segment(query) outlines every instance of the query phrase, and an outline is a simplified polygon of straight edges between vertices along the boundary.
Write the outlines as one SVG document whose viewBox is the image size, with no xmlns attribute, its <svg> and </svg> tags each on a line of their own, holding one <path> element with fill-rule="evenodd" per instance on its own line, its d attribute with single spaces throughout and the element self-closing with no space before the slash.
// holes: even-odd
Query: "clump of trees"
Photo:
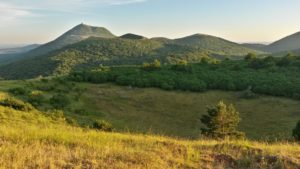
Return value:
<svg viewBox="0 0 300 169">
<path fill-rule="evenodd" d="M 293 137 L 294 137 L 296 141 L 300 141 L 300 119 L 297 124 L 296 125 L 296 126 L 293 130 Z"/>
<path fill-rule="evenodd" d="M 227 105 L 222 101 L 221 101 L 214 107 L 208 108 L 207 113 L 207 115 L 203 115 L 201 118 L 201 122 L 206 126 L 202 128 L 201 129 L 201 134 L 209 138 L 218 139 L 223 139 L 227 138 L 231 139 L 244 138 L 245 134 L 242 132 L 238 131 L 237 127 L 240 121 L 239 112 L 234 108 L 232 104 L 228 105 Z"/>
<path fill-rule="evenodd" d="M 161 68 L 161 62 L 159 60 L 155 59 L 153 62 L 149 63 L 147 62 L 143 63 L 143 69 L 146 70 L 155 70 Z"/>
<path fill-rule="evenodd" d="M 54 108 L 59 109 L 61 109 L 65 107 L 69 104 L 70 104 L 70 100 L 69 99 L 66 95 L 60 94 L 55 94 L 51 97 L 50 102 L 50 103 Z"/>
</svg>

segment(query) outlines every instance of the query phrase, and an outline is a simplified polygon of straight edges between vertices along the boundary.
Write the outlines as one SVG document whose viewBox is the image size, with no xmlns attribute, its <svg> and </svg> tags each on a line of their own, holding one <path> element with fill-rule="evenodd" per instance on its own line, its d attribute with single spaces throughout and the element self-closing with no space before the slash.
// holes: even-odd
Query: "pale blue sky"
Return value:
<svg viewBox="0 0 300 169">
<path fill-rule="evenodd" d="M 232 41 L 243 42 L 271 42 L 290 34 L 300 31 L 300 0 L 0 0 L 0 44 L 37 43 L 43 43 L 52 40 L 67 30 L 80 23 L 106 27 L 116 35 L 120 35 L 130 32 L 143 35 L 149 37 L 163 36 L 171 38 L 176 38 L 198 33 L 208 34 L 222 37 Z"/>
</svg>

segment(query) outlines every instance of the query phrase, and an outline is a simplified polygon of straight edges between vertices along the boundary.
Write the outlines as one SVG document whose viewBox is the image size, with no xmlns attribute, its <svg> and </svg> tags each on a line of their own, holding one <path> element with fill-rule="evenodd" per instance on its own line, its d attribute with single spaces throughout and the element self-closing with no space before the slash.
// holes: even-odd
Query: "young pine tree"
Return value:
<svg viewBox="0 0 300 169">
<path fill-rule="evenodd" d="M 293 130 L 293 137 L 296 139 L 294 140 L 300 141 L 300 120 L 299 120 L 296 126 Z"/>
<path fill-rule="evenodd" d="M 237 130 L 238 125 L 240 121 L 239 112 L 232 106 L 234 105 L 227 105 L 222 101 L 220 101 L 217 106 L 208 109 L 208 114 L 201 117 L 201 122 L 206 126 L 205 128 L 201 128 L 201 133 L 209 138 L 220 139 L 231 138 L 229 139 L 236 138 L 243 138 L 245 134 L 244 133 Z"/>
</svg>

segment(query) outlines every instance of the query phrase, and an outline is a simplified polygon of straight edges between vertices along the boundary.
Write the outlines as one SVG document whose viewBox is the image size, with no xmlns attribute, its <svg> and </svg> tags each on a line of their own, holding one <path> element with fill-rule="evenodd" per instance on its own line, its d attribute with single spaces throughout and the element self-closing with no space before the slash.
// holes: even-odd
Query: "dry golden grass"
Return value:
<svg viewBox="0 0 300 169">
<path fill-rule="evenodd" d="M 98 132 L 90 129 L 86 129 L 70 126 L 61 118 L 57 119 L 36 110 L 29 112 L 22 112 L 9 108 L 0 106 L 0 168 L 21 168 L 81 168 L 144 169 L 201 168 L 290 168 L 300 168 L 300 145 L 291 143 L 277 143 L 271 144 L 246 141 L 233 141 L 225 140 L 221 141 L 209 140 L 202 140 L 196 141 L 182 140 L 159 136 L 112 133 Z"/>
</svg>

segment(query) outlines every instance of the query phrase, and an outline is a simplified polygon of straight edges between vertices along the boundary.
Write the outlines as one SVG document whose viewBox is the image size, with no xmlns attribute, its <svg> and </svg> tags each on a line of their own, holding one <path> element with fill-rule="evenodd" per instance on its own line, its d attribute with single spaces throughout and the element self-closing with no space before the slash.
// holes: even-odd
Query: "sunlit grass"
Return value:
<svg viewBox="0 0 300 169">
<path fill-rule="evenodd" d="M 271 144 L 244 140 L 239 141 L 219 140 L 192 140 L 177 139 L 161 136 L 125 133 L 113 133 L 99 132 L 94 130 L 70 126 L 62 118 L 58 119 L 54 119 L 45 113 L 35 110 L 28 112 L 17 111 L 13 109 L 0 106 L 0 168 L 118 168 L 122 169 L 133 168 L 221 168 L 225 168 L 234 165 L 239 167 L 258 168 L 263 168 L 266 166 L 286 166 L 291 168 L 300 166 L 300 146 L 295 143 L 275 143 Z M 275 158 L 274 164 L 269 162 L 270 158 Z"/>
</svg>

